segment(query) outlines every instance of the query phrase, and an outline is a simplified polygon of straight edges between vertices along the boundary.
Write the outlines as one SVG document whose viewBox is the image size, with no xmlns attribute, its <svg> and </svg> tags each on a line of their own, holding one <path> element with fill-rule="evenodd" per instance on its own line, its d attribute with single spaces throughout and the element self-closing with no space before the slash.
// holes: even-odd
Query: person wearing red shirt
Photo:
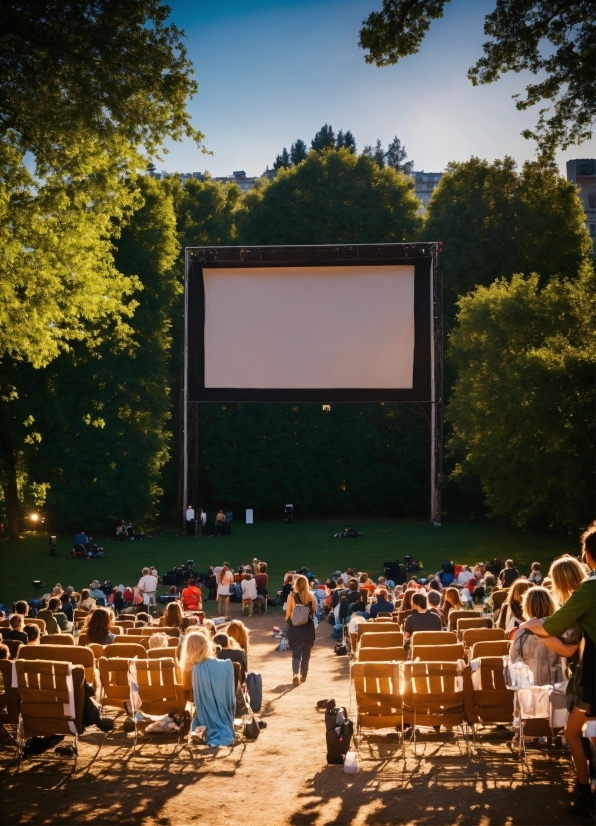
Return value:
<svg viewBox="0 0 596 826">
<path fill-rule="evenodd" d="M 187 586 L 183 590 L 181 596 L 183 610 L 188 611 L 198 611 L 202 610 L 202 593 L 200 589 L 197 585 L 197 581 L 193 579 L 189 579 Z"/>
</svg>

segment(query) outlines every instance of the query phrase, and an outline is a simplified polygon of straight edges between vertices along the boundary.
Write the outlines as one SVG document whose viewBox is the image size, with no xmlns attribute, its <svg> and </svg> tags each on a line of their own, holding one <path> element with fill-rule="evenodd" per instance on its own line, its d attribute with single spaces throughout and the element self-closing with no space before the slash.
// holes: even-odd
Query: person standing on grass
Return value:
<svg viewBox="0 0 596 826">
<path fill-rule="evenodd" d="M 507 559 L 504 567 L 499 574 L 499 579 L 503 588 L 509 588 L 515 580 L 519 578 L 519 573 L 514 566 L 513 560 Z"/>
<path fill-rule="evenodd" d="M 296 687 L 307 679 L 310 657 L 315 638 L 314 616 L 317 608 L 315 596 L 310 592 L 308 580 L 304 575 L 298 575 L 295 580 L 293 592 L 289 594 L 286 609 L 286 619 L 288 623 L 287 637 L 289 646 L 292 652 L 293 683 Z M 303 624 L 294 625 L 292 618 L 294 610 L 297 605 L 305 606 L 309 609 L 307 621 Z"/>
<path fill-rule="evenodd" d="M 225 561 L 217 576 L 217 594 L 218 616 L 227 616 L 230 594 L 230 587 L 234 582 L 234 575 L 231 570 L 228 562 Z"/>
<path fill-rule="evenodd" d="M 567 702 L 570 712 L 565 732 L 577 774 L 577 781 L 575 791 L 576 799 L 567 810 L 571 815 L 586 817 L 594 807 L 594 795 L 591 790 L 589 768 L 589 763 L 582 740 L 582 730 L 587 718 L 596 713 L 596 521 L 582 534 L 582 560 L 590 569 L 589 574 L 558 610 L 544 620 L 532 618 L 521 624 L 520 629 L 532 631 L 544 645 L 556 651 L 559 641 L 555 639 L 570 629 L 583 632 L 583 656 L 567 686 Z M 556 568 L 556 562 L 550 569 Z"/>
</svg>

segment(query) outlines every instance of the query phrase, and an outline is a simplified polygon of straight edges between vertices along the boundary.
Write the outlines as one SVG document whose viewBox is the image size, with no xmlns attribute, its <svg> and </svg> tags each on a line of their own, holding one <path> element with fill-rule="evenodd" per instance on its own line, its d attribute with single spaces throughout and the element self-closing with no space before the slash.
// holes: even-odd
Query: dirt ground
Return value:
<svg viewBox="0 0 596 826">
<path fill-rule="evenodd" d="M 106 737 L 96 731 L 80 738 L 78 773 L 68 777 L 69 761 L 24 764 L 17 774 L 6 742 L 0 750 L 0 824 L 143 824 L 165 826 L 248 824 L 252 826 L 324 826 L 350 824 L 357 826 L 382 826 L 386 824 L 503 826 L 527 824 L 568 824 L 572 819 L 565 811 L 574 777 L 569 757 L 541 754 L 532 755 L 524 768 L 504 743 L 482 746 L 473 757 L 467 759 L 464 743 L 452 736 L 423 736 L 416 759 L 410 746 L 405 763 L 396 734 L 368 736 L 359 747 L 361 772 L 347 776 L 341 766 L 327 766 L 323 715 L 315 709 L 318 699 L 333 698 L 340 704 L 350 707 L 349 658 L 335 656 L 328 624 L 319 627 L 308 680 L 295 689 L 292 684 L 291 653 L 278 653 L 271 628 L 282 619 L 279 613 L 246 620 L 251 630 L 250 669 L 263 673 L 264 705 L 262 716 L 268 725 L 256 742 L 240 741 L 231 748 L 177 747 L 173 742 L 144 741 L 136 757 L 131 756 L 131 738 L 119 731 Z M 240 608 L 231 605 L 233 615 Z"/>
</svg>

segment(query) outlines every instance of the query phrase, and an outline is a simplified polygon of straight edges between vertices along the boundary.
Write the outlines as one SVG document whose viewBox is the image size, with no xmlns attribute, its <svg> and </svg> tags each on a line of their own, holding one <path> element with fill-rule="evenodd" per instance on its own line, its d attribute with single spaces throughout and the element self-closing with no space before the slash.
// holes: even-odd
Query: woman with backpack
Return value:
<svg viewBox="0 0 596 826">
<path fill-rule="evenodd" d="M 292 655 L 293 685 L 297 686 L 307 678 L 310 657 L 315 638 L 314 616 L 317 609 L 316 599 L 310 591 L 307 577 L 300 575 L 295 579 L 293 592 L 289 594 L 286 606 L 286 619 L 288 623 L 287 639 Z"/>
</svg>

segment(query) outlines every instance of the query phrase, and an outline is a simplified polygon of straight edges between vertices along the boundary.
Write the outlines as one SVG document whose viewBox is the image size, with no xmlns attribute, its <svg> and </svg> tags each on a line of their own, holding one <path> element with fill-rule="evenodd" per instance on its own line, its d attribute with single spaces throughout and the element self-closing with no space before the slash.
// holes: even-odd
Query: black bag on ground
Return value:
<svg viewBox="0 0 596 826">
<path fill-rule="evenodd" d="M 335 707 L 335 700 L 329 700 L 326 707 L 325 714 L 327 754 L 327 763 L 332 764 L 342 764 L 346 753 L 348 752 L 353 734 L 354 727 L 353 723 L 348 717 L 347 709 L 344 707 Z"/>
<path fill-rule="evenodd" d="M 262 703 L 262 678 L 260 673 L 254 672 L 248 672 L 246 675 L 246 683 L 250 699 L 250 706 L 253 712 L 257 713 L 261 711 Z"/>
</svg>

